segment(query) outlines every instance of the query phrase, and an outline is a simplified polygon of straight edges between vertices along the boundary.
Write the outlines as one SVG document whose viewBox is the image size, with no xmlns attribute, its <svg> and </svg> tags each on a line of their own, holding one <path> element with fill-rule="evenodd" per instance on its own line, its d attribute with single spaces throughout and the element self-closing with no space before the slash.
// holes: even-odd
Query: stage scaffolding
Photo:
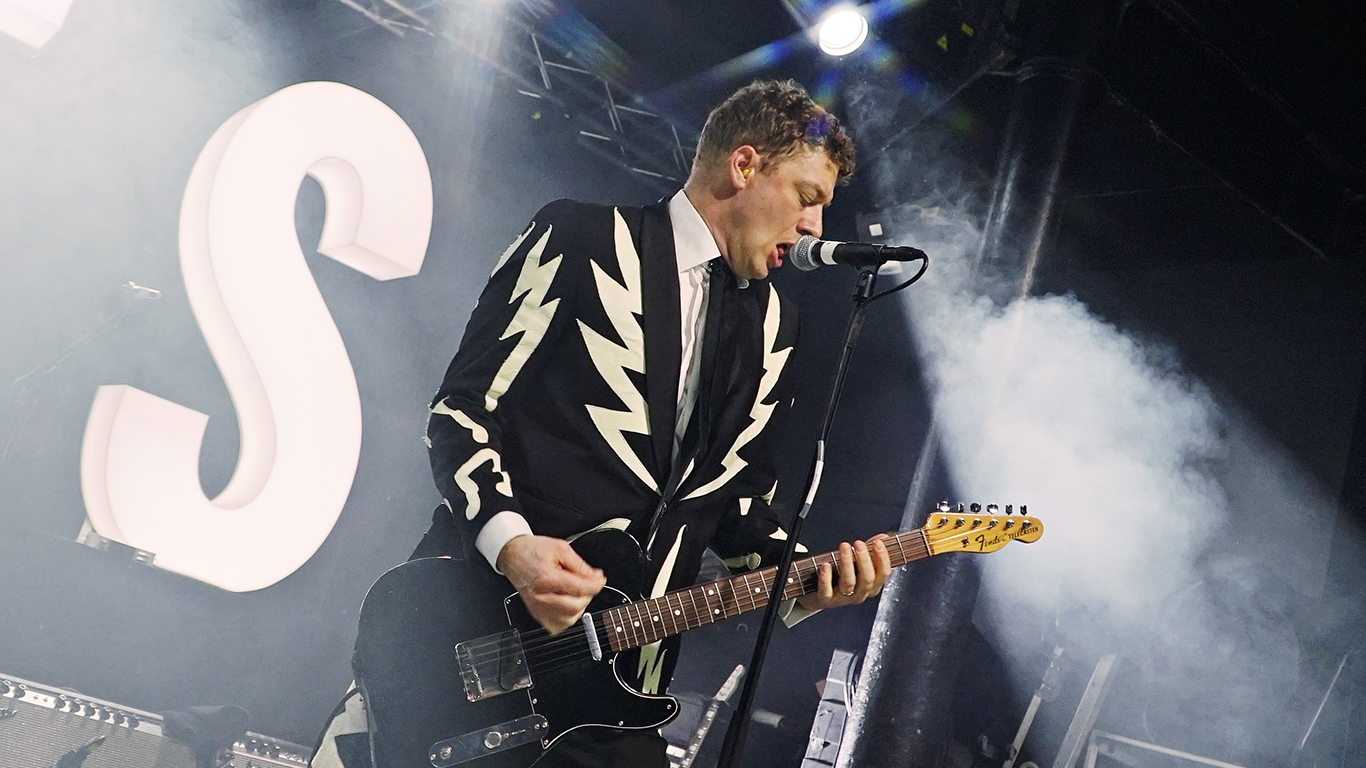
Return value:
<svg viewBox="0 0 1366 768">
<path fill-rule="evenodd" d="M 496 45 L 487 40 L 465 39 L 444 22 L 469 4 L 469 0 L 444 0 L 408 5 L 395 0 L 336 0 L 401 39 L 417 34 L 444 40 L 466 54 L 476 55 L 498 69 L 523 97 L 544 102 L 543 112 L 554 111 L 565 117 L 568 129 L 575 132 L 579 143 L 610 163 L 639 177 L 642 182 L 663 194 L 677 189 L 688 176 L 698 132 L 690 126 L 691 116 L 670 116 L 631 84 L 631 72 L 613 43 L 573 10 L 548 0 L 509 3 L 503 10 L 503 31 Z"/>
</svg>

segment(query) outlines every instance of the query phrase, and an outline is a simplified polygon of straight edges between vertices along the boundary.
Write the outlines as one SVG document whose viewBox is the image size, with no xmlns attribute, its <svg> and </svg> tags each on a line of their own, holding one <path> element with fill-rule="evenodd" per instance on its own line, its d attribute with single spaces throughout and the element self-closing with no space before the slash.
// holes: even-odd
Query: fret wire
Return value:
<svg viewBox="0 0 1366 768">
<path fill-rule="evenodd" d="M 632 604 L 628 609 L 628 613 L 632 614 L 632 626 L 635 631 L 636 636 L 636 645 L 642 645 L 647 644 L 646 635 L 648 628 L 643 625 L 639 604 Z"/>
<path fill-rule="evenodd" d="M 616 616 L 617 610 L 614 608 L 603 612 L 602 616 L 609 629 L 609 641 L 614 651 L 620 651 L 622 645 L 619 641 L 621 637 L 621 633 L 617 631 L 617 627 L 620 626 L 620 619 Z"/>
<path fill-rule="evenodd" d="M 612 651 L 616 652 L 621 649 L 617 647 L 616 640 L 618 633 L 615 631 L 617 624 L 613 616 L 614 609 L 607 609 L 599 614 L 599 621 L 604 624 L 607 631 L 608 640 L 608 644 Z"/>
<path fill-rule="evenodd" d="M 652 609 L 653 599 L 647 599 L 637 603 L 637 610 L 641 612 L 641 617 L 642 625 L 645 631 L 645 640 L 647 644 L 653 642 L 657 639 L 654 635 L 654 630 L 658 623 L 652 621 L 650 618 L 658 613 Z"/>
<path fill-rule="evenodd" d="M 620 622 L 628 642 L 628 647 L 634 647 L 637 643 L 636 634 L 632 626 L 632 619 L 629 608 L 629 604 L 622 606 L 618 609 L 620 613 Z"/>
<path fill-rule="evenodd" d="M 632 646 L 632 637 L 629 619 L 623 606 L 614 610 L 616 626 L 620 626 L 622 630 L 618 635 L 621 642 L 622 651 Z"/>
<path fill-rule="evenodd" d="M 692 620 L 689 606 L 684 603 L 684 598 L 691 594 L 691 589 L 679 593 L 678 598 L 681 611 L 684 632 L 694 628 Z"/>
<path fill-rule="evenodd" d="M 642 614 L 641 618 L 643 627 L 645 632 L 645 643 L 651 643 L 658 639 L 654 635 L 654 630 L 657 623 L 651 621 L 651 615 L 657 615 L 657 612 L 651 610 L 652 599 L 638 603 L 638 609 Z"/>
<path fill-rule="evenodd" d="M 681 606 L 681 596 L 676 596 L 670 599 L 670 595 L 666 595 L 666 606 L 670 612 L 670 621 L 673 627 L 672 634 L 677 634 L 681 632 L 686 628 L 681 624 L 683 613 Z M 679 608 L 673 605 L 672 599 L 677 599 L 679 602 Z"/>
<path fill-rule="evenodd" d="M 636 603 L 633 607 L 634 618 L 633 625 L 638 631 L 640 645 L 648 644 L 648 625 L 642 612 L 640 604 Z"/>
<path fill-rule="evenodd" d="M 601 615 L 603 625 L 602 634 L 614 651 L 645 645 L 679 633 L 763 607 L 778 576 L 775 566 L 734 577 L 606 610 Z M 781 593 L 785 600 L 814 592 L 821 564 L 830 563 L 833 581 L 841 575 L 838 551 L 808 557 L 793 563 Z M 890 552 L 895 547 L 894 567 L 928 557 L 930 553 L 928 537 L 922 529 L 893 535 L 884 542 Z M 752 577 L 757 577 L 758 587 Z"/>
<path fill-rule="evenodd" d="M 659 606 L 659 598 L 651 598 L 647 604 L 647 612 L 649 616 L 652 635 L 652 642 L 660 639 L 665 635 L 663 623 Z"/>
</svg>

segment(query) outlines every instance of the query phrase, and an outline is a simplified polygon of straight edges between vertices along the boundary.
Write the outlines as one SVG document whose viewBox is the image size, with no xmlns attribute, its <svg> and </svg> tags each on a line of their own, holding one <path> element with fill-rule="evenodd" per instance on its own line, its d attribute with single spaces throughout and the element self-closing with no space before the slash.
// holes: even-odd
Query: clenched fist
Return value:
<svg viewBox="0 0 1366 768">
<path fill-rule="evenodd" d="M 603 571 L 591 566 L 564 540 L 545 536 L 521 535 L 508 541 L 498 555 L 497 569 L 507 576 L 520 595 L 532 616 L 551 634 L 557 634 L 571 626 L 579 619 L 589 602 L 607 584 Z"/>
</svg>

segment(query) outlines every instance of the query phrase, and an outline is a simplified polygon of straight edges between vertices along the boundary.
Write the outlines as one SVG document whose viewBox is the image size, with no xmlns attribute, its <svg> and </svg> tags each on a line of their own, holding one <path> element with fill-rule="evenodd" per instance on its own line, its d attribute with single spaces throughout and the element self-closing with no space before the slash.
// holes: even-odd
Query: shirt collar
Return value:
<svg viewBox="0 0 1366 768">
<path fill-rule="evenodd" d="M 682 189 L 671 198 L 669 205 L 669 212 L 673 231 L 677 266 L 680 274 L 699 267 L 722 256 L 710 230 Z M 738 289 L 748 288 L 749 280 L 736 276 Z"/>
<path fill-rule="evenodd" d="M 720 256 L 719 249 L 708 226 L 681 189 L 669 202 L 669 213 L 672 226 L 678 271 L 682 273 L 704 264 Z"/>
</svg>

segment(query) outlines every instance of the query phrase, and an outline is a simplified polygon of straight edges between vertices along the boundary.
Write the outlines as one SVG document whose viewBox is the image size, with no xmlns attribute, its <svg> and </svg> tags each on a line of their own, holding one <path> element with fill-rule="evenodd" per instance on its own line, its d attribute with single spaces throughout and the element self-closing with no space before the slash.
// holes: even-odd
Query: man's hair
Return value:
<svg viewBox="0 0 1366 768">
<path fill-rule="evenodd" d="M 814 102 L 804 88 L 792 80 L 780 81 L 756 81 L 738 90 L 709 114 L 699 139 L 695 163 L 705 166 L 723 159 L 740 146 L 752 145 L 764 159 L 761 169 L 793 156 L 803 149 L 823 149 L 838 169 L 837 183 L 845 184 L 855 168 L 853 143 L 836 117 Z"/>
</svg>

